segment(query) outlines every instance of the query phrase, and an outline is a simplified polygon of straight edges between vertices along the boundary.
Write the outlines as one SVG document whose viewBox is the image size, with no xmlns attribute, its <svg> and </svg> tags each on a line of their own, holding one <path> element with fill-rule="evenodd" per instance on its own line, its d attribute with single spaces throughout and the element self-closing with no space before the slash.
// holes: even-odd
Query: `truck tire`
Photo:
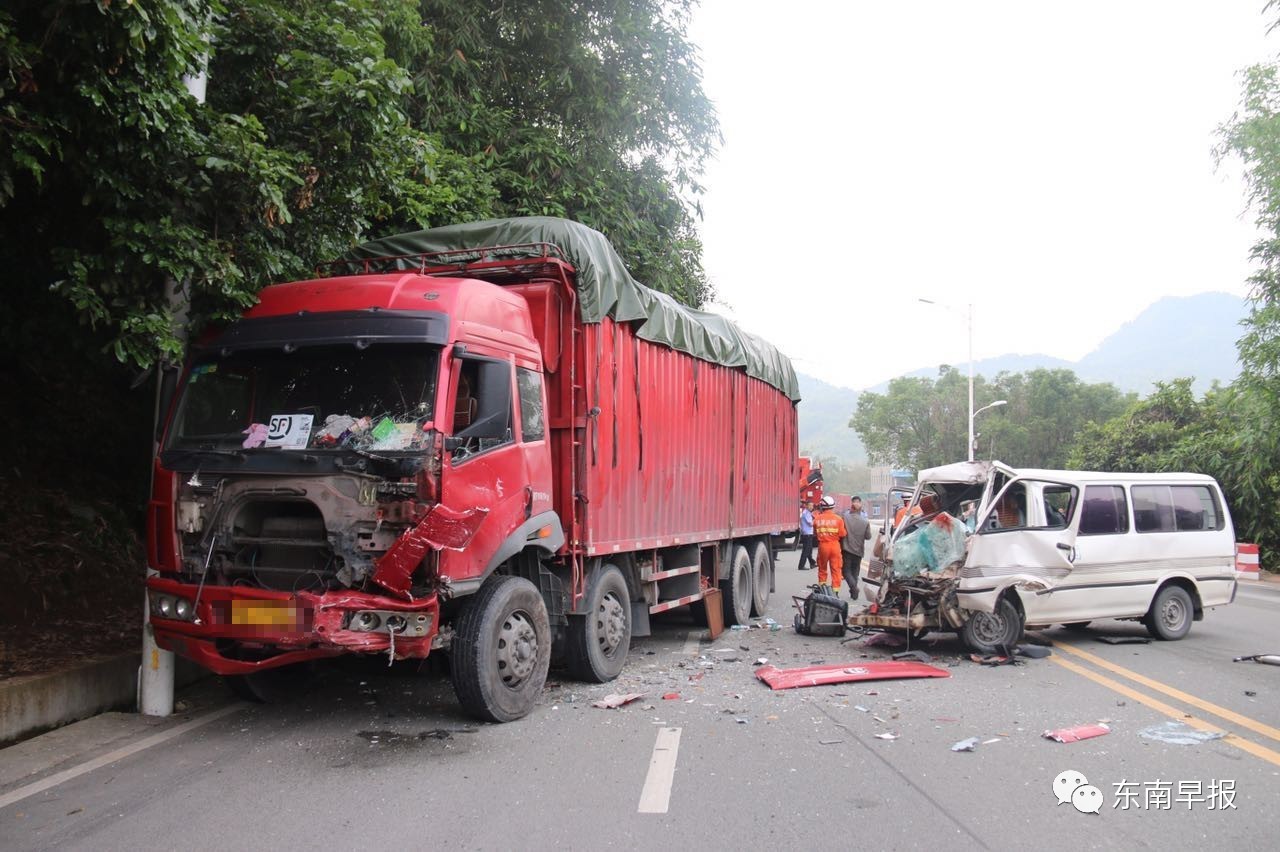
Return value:
<svg viewBox="0 0 1280 852">
<path fill-rule="evenodd" d="M 752 602 L 751 615 L 765 617 L 770 594 L 772 563 L 768 547 L 762 542 L 758 542 L 755 546 L 752 558 Z"/>
<path fill-rule="evenodd" d="M 570 674 L 578 680 L 595 683 L 603 683 L 615 679 L 622 671 L 628 654 L 631 636 L 631 619 L 630 598 L 626 582 L 619 568 L 608 563 L 596 572 L 588 587 L 583 616 L 570 616 L 570 627 L 566 649 L 566 665 Z"/>
<path fill-rule="evenodd" d="M 752 562 L 746 548 L 736 544 L 733 548 L 727 577 L 721 581 L 725 626 L 746 624 L 750 616 L 752 604 Z"/>
<path fill-rule="evenodd" d="M 528 714 L 536 703 L 546 679 L 551 651 L 551 635 L 546 605 L 537 588 L 526 579 L 504 575 L 492 575 L 466 604 L 456 625 L 451 651 L 451 679 L 458 700 L 467 713 L 483 721 L 501 722 L 512 721 Z"/>
<path fill-rule="evenodd" d="M 961 640 L 973 652 L 981 654 L 1013 654 L 1015 645 L 1022 636 L 1023 626 L 1021 616 L 1018 610 L 1005 596 L 997 602 L 994 613 L 972 612 L 960 631 Z"/>
<path fill-rule="evenodd" d="M 1194 615 L 1194 606 L 1191 596 L 1185 589 L 1175 585 L 1166 585 L 1156 595 L 1147 614 L 1143 617 L 1143 622 L 1152 637 L 1165 641 L 1176 641 L 1186 636 L 1190 630 Z"/>
</svg>

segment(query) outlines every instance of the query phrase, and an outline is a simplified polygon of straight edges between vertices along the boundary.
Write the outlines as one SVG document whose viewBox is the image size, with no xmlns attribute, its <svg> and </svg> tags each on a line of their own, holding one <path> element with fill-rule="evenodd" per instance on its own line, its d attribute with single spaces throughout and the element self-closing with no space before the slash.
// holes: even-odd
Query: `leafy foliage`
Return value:
<svg viewBox="0 0 1280 852">
<path fill-rule="evenodd" d="M 609 236 L 638 280 L 696 306 L 712 296 L 701 266 L 701 245 L 694 228 L 701 166 L 720 140 L 713 107 L 701 89 L 699 60 L 685 33 L 692 0 L 534 0 L 518 4 L 485 4 L 467 0 L 422 0 L 422 17 L 431 32 L 430 46 L 399 45 L 401 64 L 413 69 L 416 93 L 411 111 L 417 124 L 440 134 L 448 148 L 480 160 L 499 193 L 496 215 L 564 215 L 599 229 Z"/>
<path fill-rule="evenodd" d="M 118 361 L 141 366 L 180 355 L 183 316 L 172 316 L 166 287 L 177 281 L 196 321 L 236 314 L 267 282 L 304 276 L 315 265 L 373 234 L 491 216 L 542 213 L 578 218 L 609 233 L 642 280 L 694 304 L 709 296 L 690 204 L 702 162 L 719 139 L 714 112 L 702 91 L 695 50 L 684 37 L 689 1 L 551 0 L 499 6 L 468 0 L 28 0 L 0 12 L 0 219 L 7 235 L 6 268 L 21 270 L 14 286 L 57 289 L 83 324 L 108 331 L 107 347 Z M 208 103 L 199 104 L 182 82 L 208 65 Z"/>
<path fill-rule="evenodd" d="M 998 458 L 1014 466 L 1063 468 L 1071 440 L 1080 429 L 1092 421 L 1104 421 L 1121 412 L 1132 397 L 1123 395 L 1111 384 L 1083 384 L 1071 370 L 1034 369 L 1025 373 L 1000 373 L 992 382 L 976 375 L 974 383 L 974 411 L 1000 399 L 1008 404 L 980 413 L 975 420 L 977 454 L 985 458 Z M 865 393 L 859 398 L 857 410 L 850 423 L 865 443 L 872 462 L 919 470 L 965 459 L 968 428 L 968 378 L 957 370 L 944 364 L 937 379 L 905 377 L 892 380 L 886 394 Z"/>
<path fill-rule="evenodd" d="M 1081 432 L 1069 456 L 1070 468 L 1132 472 L 1186 471 L 1210 474 L 1221 484 L 1232 514 L 1239 540 L 1260 543 L 1265 560 L 1271 561 L 1280 549 L 1280 539 L 1275 520 L 1280 509 L 1280 470 L 1264 461 L 1275 456 L 1276 431 L 1260 417 L 1259 396 L 1239 387 L 1216 388 L 1197 401 L 1188 378 L 1160 384 L 1150 397 L 1132 404 L 1123 414 L 1107 422 L 1090 424 Z"/>
</svg>

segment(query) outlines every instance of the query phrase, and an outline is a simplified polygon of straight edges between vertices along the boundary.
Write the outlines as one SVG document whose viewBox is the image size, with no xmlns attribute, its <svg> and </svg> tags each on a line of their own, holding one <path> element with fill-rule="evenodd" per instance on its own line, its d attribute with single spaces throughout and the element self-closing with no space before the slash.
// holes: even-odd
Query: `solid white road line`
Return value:
<svg viewBox="0 0 1280 852">
<path fill-rule="evenodd" d="M 673 782 L 682 728 L 662 728 L 658 732 L 648 771 L 639 802 L 638 813 L 667 813 Z"/>
<path fill-rule="evenodd" d="M 0 809 L 90 772 L 172 739 L 236 711 L 244 709 L 246 705 L 242 703 L 235 703 L 148 737 L 79 765 L 19 788 L 0 796 Z"/>
</svg>

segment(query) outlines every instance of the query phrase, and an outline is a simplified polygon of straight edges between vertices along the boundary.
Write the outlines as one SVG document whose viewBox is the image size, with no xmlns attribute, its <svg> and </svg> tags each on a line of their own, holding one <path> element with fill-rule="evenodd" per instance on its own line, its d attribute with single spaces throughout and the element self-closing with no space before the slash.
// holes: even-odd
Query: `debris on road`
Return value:
<svg viewBox="0 0 1280 852">
<path fill-rule="evenodd" d="M 970 660 L 976 663 L 987 666 L 1014 665 L 1019 665 L 1022 663 L 1011 656 L 995 654 L 975 654 L 969 654 Z"/>
<path fill-rule="evenodd" d="M 869 712 L 869 709 L 863 706 L 859 705 L 855 705 L 854 709 L 861 712 L 865 713 Z"/>
<path fill-rule="evenodd" d="M 843 740 L 820 740 L 819 743 L 821 745 L 830 745 L 839 744 L 843 743 Z"/>
<path fill-rule="evenodd" d="M 949 677 L 949 671 L 921 663 L 904 661 L 873 662 L 830 664 L 788 669 L 779 669 L 770 665 L 763 666 L 755 670 L 756 677 L 775 690 L 857 681 Z"/>
<path fill-rule="evenodd" d="M 615 709 L 644 697 L 645 693 L 629 693 L 623 694 L 611 693 L 599 701 L 594 702 L 592 706 L 603 709 Z"/>
<path fill-rule="evenodd" d="M 1121 636 L 1111 635 L 1109 636 L 1095 636 L 1097 640 L 1105 643 L 1114 645 L 1127 644 L 1148 644 L 1152 641 L 1149 637 L 1120 635 Z"/>
<path fill-rule="evenodd" d="M 1015 653 L 1019 656 L 1035 659 L 1039 659 L 1048 657 L 1052 655 L 1052 651 L 1047 647 L 1036 645 L 1021 645 L 1016 646 Z"/>
<path fill-rule="evenodd" d="M 983 741 L 982 744 L 990 744 L 997 743 L 1002 741 L 1002 737 L 994 737 Z"/>
<path fill-rule="evenodd" d="M 892 741 L 898 739 L 899 735 L 892 733 L 887 733 L 887 732 L 874 735 L 879 739 Z"/>
<path fill-rule="evenodd" d="M 768 658 L 764 657 L 759 657 L 755 662 L 756 665 L 766 665 L 768 662 Z"/>
<path fill-rule="evenodd" d="M 1246 690 L 1244 692 L 1245 696 L 1250 697 L 1256 697 L 1257 694 L 1256 691 Z"/>
<path fill-rule="evenodd" d="M 1173 745 L 1194 745 L 1223 738 L 1227 735 L 1221 731 L 1195 729 L 1183 723 L 1175 721 L 1171 721 L 1144 729 L 1139 732 L 1140 737 L 1154 740 Z"/>
<path fill-rule="evenodd" d="M 896 634 L 882 632 L 870 635 L 863 643 L 863 647 L 887 647 L 896 648 L 904 646 L 907 642 L 902 637 Z"/>
<path fill-rule="evenodd" d="M 681 700 L 681 695 L 677 692 L 670 692 L 672 693 L 667 693 L 662 696 L 662 700 Z"/>
<path fill-rule="evenodd" d="M 932 657 L 923 651 L 915 650 L 896 652 L 891 655 L 893 660 L 912 660 L 924 663 L 928 663 L 932 662 Z"/>
<path fill-rule="evenodd" d="M 1110 733 L 1110 728 L 1104 724 L 1094 724 L 1092 725 L 1081 725 L 1069 728 L 1046 731 L 1041 735 L 1045 738 L 1051 739 L 1060 743 L 1072 743 L 1104 735 Z"/>
<path fill-rule="evenodd" d="M 956 752 L 971 752 L 975 750 L 979 742 L 977 737 L 971 737 L 964 740 L 959 741 L 951 746 L 951 751 Z"/>
<path fill-rule="evenodd" d="M 1256 654 L 1254 655 L 1239 656 L 1233 658 L 1233 662 L 1252 661 L 1259 663 L 1271 665 L 1280 665 L 1280 654 Z"/>
</svg>

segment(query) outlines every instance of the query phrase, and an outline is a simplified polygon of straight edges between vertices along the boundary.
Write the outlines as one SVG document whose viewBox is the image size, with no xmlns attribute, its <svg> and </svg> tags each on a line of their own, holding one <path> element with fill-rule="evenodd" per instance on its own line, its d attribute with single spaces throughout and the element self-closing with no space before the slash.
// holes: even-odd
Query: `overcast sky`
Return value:
<svg viewBox="0 0 1280 852">
<path fill-rule="evenodd" d="M 1267 36 L 1262 0 L 1080 0 L 1076 2 L 956 0 L 773 0 L 704 0 L 689 33 L 702 50 L 705 89 L 717 105 L 725 144 L 705 176 L 704 263 L 719 296 L 712 308 L 779 345 L 800 371 L 857 390 L 911 370 L 946 362 L 967 367 L 966 304 L 974 304 L 974 358 L 1036 352 L 1076 361 L 1158 299 L 1216 290 L 1245 295 L 1253 231 L 1237 167 L 1214 168 L 1215 131 L 1238 106 L 1241 69 L 1280 51 L 1280 35 Z M 955 312 L 916 301 L 923 297 L 957 306 Z"/>
</svg>

